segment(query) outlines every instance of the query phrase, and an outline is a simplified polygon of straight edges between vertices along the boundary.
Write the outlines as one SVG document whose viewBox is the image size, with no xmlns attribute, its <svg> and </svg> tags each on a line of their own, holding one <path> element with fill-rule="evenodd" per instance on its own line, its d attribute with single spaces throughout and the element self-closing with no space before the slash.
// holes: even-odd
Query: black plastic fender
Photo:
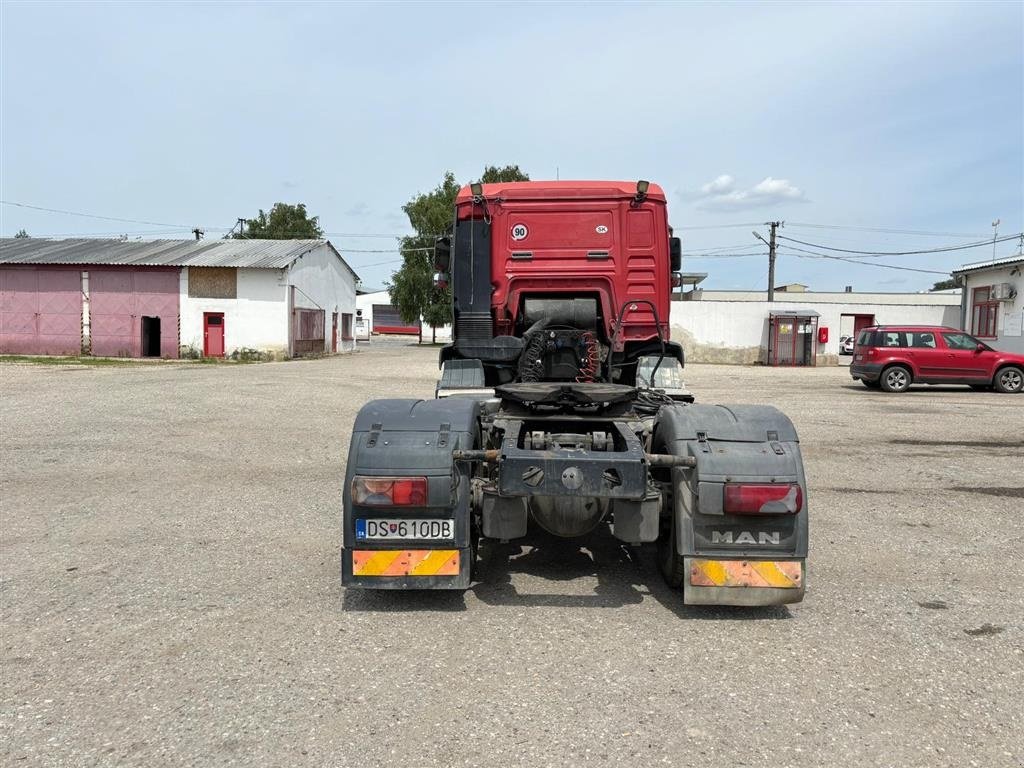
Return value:
<svg viewBox="0 0 1024 768">
<path fill-rule="evenodd" d="M 758 405 L 682 405 L 665 407 L 658 413 L 654 434 L 654 451 L 695 458 L 696 467 L 672 469 L 672 505 L 666 505 L 665 514 L 673 515 L 678 553 L 684 559 L 806 560 L 808 547 L 808 490 L 797 432 L 790 419 L 775 407 Z M 802 490 L 802 506 L 796 514 L 727 515 L 724 508 L 724 491 L 726 483 L 798 483 Z M 798 601 L 803 595 L 803 584 L 796 590 L 714 588 L 718 596 L 707 602 L 744 602 L 739 593 L 748 593 L 769 603 Z"/>
<path fill-rule="evenodd" d="M 379 588 L 465 588 L 469 586 L 472 561 L 472 531 L 469 464 L 453 464 L 452 450 L 470 450 L 475 449 L 479 431 L 479 401 L 453 397 L 436 400 L 393 399 L 371 401 L 360 410 L 353 425 L 343 492 L 342 547 L 342 584 Z M 460 550 L 459 576 L 353 576 L 352 553 L 356 550 L 422 550 L 435 549 Z M 426 504 L 416 507 L 355 506 L 352 497 L 352 482 L 355 475 L 370 476 L 426 477 L 427 483 Z M 356 521 L 365 518 L 454 519 L 454 540 L 356 540 Z"/>
</svg>

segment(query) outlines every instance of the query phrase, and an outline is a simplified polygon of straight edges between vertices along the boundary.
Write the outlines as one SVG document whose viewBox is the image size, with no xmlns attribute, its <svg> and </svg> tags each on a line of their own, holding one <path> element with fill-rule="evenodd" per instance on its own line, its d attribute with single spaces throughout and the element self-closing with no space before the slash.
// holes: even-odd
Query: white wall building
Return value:
<svg viewBox="0 0 1024 768">
<path fill-rule="evenodd" d="M 672 301 L 670 319 L 672 339 L 682 344 L 688 360 L 696 362 L 748 364 L 768 363 L 772 346 L 772 315 L 813 318 L 812 364 L 836 364 L 839 356 L 839 337 L 865 325 L 910 323 L 957 326 L 960 313 L 960 297 L 957 293 L 893 294 L 880 293 L 810 292 L 792 293 L 768 303 L 763 292 L 703 291 L 698 300 Z M 828 329 L 827 342 L 819 342 L 819 332 L 824 328 Z M 802 326 L 792 328 L 793 334 L 805 330 Z"/>
<path fill-rule="evenodd" d="M 245 349 L 278 356 L 351 351 L 355 348 L 354 326 L 357 276 L 328 240 L 237 240 L 221 242 L 238 246 L 208 255 L 216 259 L 218 265 L 192 263 L 181 270 L 180 344 L 191 352 L 206 355 L 228 355 Z M 222 345 L 214 338 L 222 334 Z"/>
<path fill-rule="evenodd" d="M 963 286 L 962 311 L 959 326 L 998 350 L 1024 354 L 1024 256 L 1019 255 L 992 261 L 965 265 L 953 272 L 954 278 Z"/>
<path fill-rule="evenodd" d="M 404 322 L 391 302 L 389 294 L 386 290 L 361 293 L 356 298 L 357 309 L 356 330 L 356 338 L 362 341 L 369 340 L 371 335 L 378 334 L 419 336 L 421 324 Z M 451 340 L 451 325 L 440 326 L 435 329 L 422 323 L 423 340 L 428 341 L 434 336 L 438 342 Z"/>
<path fill-rule="evenodd" d="M 0 240 L 0 291 L 5 297 L 0 313 L 0 351 L 138 357 L 227 356 L 244 351 L 277 357 L 350 351 L 355 348 L 356 275 L 328 240 L 186 240 L 130 241 L 91 239 L 57 240 L 25 238 Z"/>
</svg>

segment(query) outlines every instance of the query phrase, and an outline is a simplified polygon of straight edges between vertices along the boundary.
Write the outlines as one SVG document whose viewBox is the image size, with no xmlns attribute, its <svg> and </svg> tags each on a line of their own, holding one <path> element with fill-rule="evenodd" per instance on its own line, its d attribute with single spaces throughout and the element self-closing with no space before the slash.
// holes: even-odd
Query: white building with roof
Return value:
<svg viewBox="0 0 1024 768">
<path fill-rule="evenodd" d="M 952 272 L 954 278 L 963 289 L 960 327 L 995 348 L 1004 351 L 1024 354 L 1024 253 L 1009 257 L 965 265 Z"/>
<path fill-rule="evenodd" d="M 99 356 L 153 357 L 257 355 L 279 357 L 354 350 L 356 274 L 328 240 L 127 241 L 90 239 L 58 240 L 25 238 L 0 240 L 0 354 L 91 354 Z"/>
</svg>

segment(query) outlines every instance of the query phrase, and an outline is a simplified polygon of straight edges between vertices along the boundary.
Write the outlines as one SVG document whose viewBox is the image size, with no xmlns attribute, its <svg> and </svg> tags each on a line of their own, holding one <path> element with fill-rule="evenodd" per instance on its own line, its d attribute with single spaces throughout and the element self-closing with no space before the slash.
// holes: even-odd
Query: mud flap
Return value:
<svg viewBox="0 0 1024 768">
<path fill-rule="evenodd" d="M 655 442 L 666 453 L 695 457 L 697 467 L 672 469 L 672 505 L 665 513 L 674 516 L 674 526 L 677 552 L 682 561 L 684 602 L 696 604 L 754 606 L 800 602 L 805 592 L 808 522 L 807 486 L 797 434 L 789 418 L 771 406 L 721 406 L 693 405 L 664 408 L 659 414 Z M 785 506 L 768 506 L 754 514 L 726 513 L 726 486 L 743 484 L 800 486 L 801 507 L 790 513 Z"/>
<path fill-rule="evenodd" d="M 343 496 L 341 575 L 342 585 L 378 589 L 467 589 L 470 585 L 473 557 L 469 465 L 453 465 L 452 450 L 473 450 L 478 433 L 479 402 L 472 399 L 454 397 L 441 400 L 374 400 L 364 406 L 357 415 L 350 444 Z M 351 493 L 354 477 L 410 477 L 426 479 L 426 497 L 415 505 L 355 504 Z M 402 539 L 398 535 L 367 539 L 366 530 L 389 528 L 386 521 L 453 521 L 450 539 Z"/>
</svg>

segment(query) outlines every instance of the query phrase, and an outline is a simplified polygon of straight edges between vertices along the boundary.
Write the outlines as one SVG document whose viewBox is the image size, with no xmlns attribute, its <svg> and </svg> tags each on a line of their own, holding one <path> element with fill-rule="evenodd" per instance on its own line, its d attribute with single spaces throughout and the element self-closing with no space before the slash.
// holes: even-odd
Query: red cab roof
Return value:
<svg viewBox="0 0 1024 768">
<path fill-rule="evenodd" d="M 507 199 L 534 199 L 578 197 L 583 198 L 608 198 L 617 199 L 634 197 L 636 193 L 637 181 L 570 181 L 536 181 L 483 184 L 483 195 L 487 198 L 501 197 Z M 661 186 L 651 182 L 647 194 L 648 199 L 665 202 L 666 198 Z M 473 197 L 469 185 L 461 188 L 456 199 L 457 204 L 468 202 Z"/>
</svg>

